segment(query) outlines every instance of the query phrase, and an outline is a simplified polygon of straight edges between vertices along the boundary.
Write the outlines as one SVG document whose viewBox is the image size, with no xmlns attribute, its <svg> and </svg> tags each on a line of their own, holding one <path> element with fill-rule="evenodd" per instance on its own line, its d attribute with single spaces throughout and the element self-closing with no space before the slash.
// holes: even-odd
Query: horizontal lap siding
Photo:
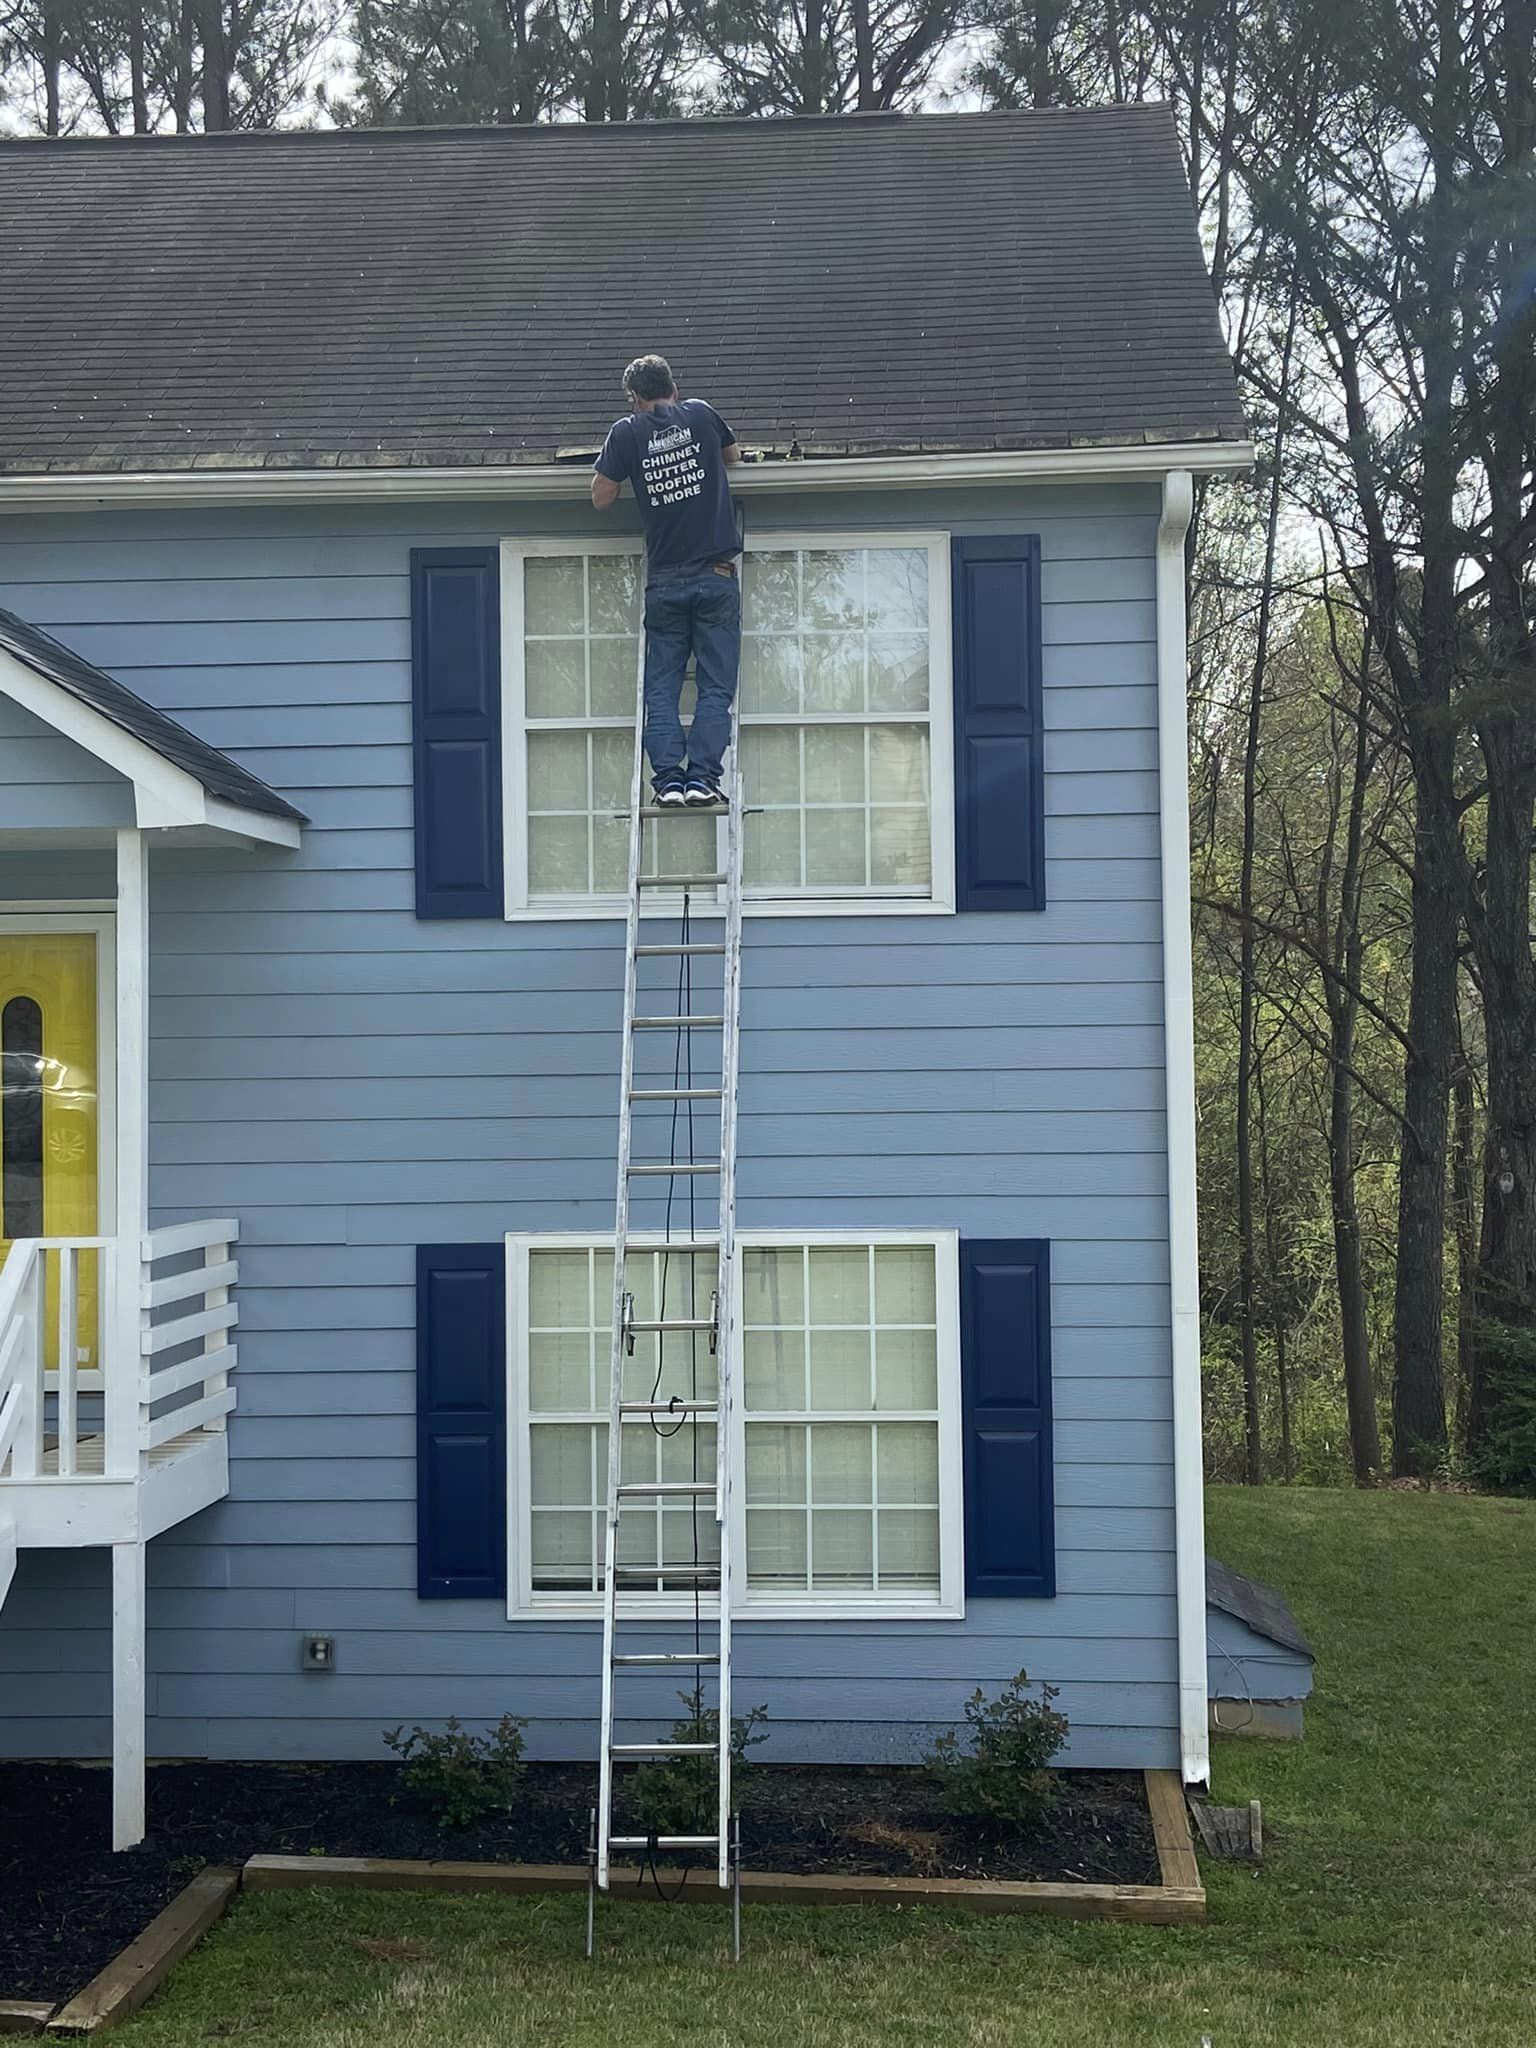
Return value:
<svg viewBox="0 0 1536 2048">
<path fill-rule="evenodd" d="M 60 735 L 9 697 L 0 694 L 0 848 L 6 832 L 66 828 L 98 829 L 134 823 L 133 794 L 127 779 Z"/>
<path fill-rule="evenodd" d="M 449 509 L 303 510 L 31 521 L 24 538 L 0 527 L 0 602 L 45 626 L 293 796 L 314 822 L 299 853 L 160 855 L 153 881 L 153 1199 L 160 1216 L 229 1212 L 242 1218 L 241 1365 L 231 1499 L 151 1547 L 152 1745 L 162 1753 L 313 1756 L 379 1753 L 379 1729 L 401 1720 L 527 1712 L 540 1754 L 590 1754 L 596 1694 L 596 1632 L 585 1624 L 509 1624 L 491 1603 L 424 1605 L 413 1597 L 413 1246 L 524 1230 L 610 1228 L 622 936 L 616 923 L 419 925 L 412 914 L 407 556 L 411 545 L 481 544 L 518 523 Z M 932 1226 L 1053 1240 L 1059 1596 L 1054 1602 L 976 1602 L 960 1624 L 741 1624 L 740 1682 L 770 1705 L 776 1754 L 874 1758 L 914 1754 L 974 1688 L 1019 1669 L 1060 1684 L 1076 1763 L 1172 1764 L 1176 1753 L 1170 1370 L 1163 1131 L 1153 569 L 1156 493 L 1123 489 L 816 497 L 754 508 L 754 526 L 1040 532 L 1043 541 L 1048 911 L 1036 916 L 750 922 L 745 966 L 740 1201 L 746 1226 Z M 0 1626 L 0 1741 L 30 1752 L 105 1746 L 108 1667 L 103 1559 L 27 1556 Z M 336 1632 L 339 1669 L 319 1679 L 296 1670 L 298 1630 Z M 32 853 L 0 856 L 0 890 L 45 896 Z M 538 531 L 592 531 L 578 507 L 540 508 Z M 76 855 L 63 894 L 87 894 L 101 859 Z"/>
<path fill-rule="evenodd" d="M 1256 1632 L 1240 1619 L 1216 1608 L 1207 1608 L 1207 1654 L 1208 1688 L 1211 1697 L 1227 1700 L 1294 1700 L 1309 1697 L 1313 1688 L 1313 1667 L 1309 1658 Z M 1236 1730 L 1242 1726 L 1242 1713 L 1223 1713 L 1223 1724 Z"/>
</svg>

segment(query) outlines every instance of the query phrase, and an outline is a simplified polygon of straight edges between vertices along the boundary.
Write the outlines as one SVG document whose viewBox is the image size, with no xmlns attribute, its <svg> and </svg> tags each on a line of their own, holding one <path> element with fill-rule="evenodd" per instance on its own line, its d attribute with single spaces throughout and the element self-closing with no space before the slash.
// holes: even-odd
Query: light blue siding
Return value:
<svg viewBox="0 0 1536 2048">
<path fill-rule="evenodd" d="M 0 832 L 64 828 L 90 830 L 134 823 L 133 790 L 128 781 L 8 697 L 0 695 Z"/>
<path fill-rule="evenodd" d="M 590 533 L 590 513 L 560 507 L 321 509 L 40 518 L 0 533 L 0 597 L 293 796 L 314 820 L 300 851 L 157 853 L 152 888 L 152 1195 L 159 1216 L 235 1213 L 242 1219 L 241 1405 L 232 1425 L 232 1498 L 151 1546 L 151 1747 L 162 1755 L 378 1755 L 380 1729 L 405 1719 L 527 1713 L 538 1754 L 591 1755 L 597 1645 L 591 1625 L 509 1623 L 493 1603 L 419 1603 L 413 1595 L 413 1247 L 419 1242 L 610 1227 L 621 941 L 616 922 L 418 924 L 412 913 L 407 553 L 412 545 L 485 544 L 502 532 Z M 974 1601 L 964 1622 L 742 1625 L 740 1682 L 771 1707 L 774 1754 L 869 1760 L 914 1755 L 975 1688 L 1023 1668 L 1061 1687 L 1074 1763 L 1168 1766 L 1177 1760 L 1170 1366 L 1161 1018 L 1152 489 L 1097 488 L 803 495 L 753 506 L 753 528 L 1040 533 L 1044 603 L 1048 909 L 1040 915 L 752 920 L 745 969 L 740 1199 L 746 1226 L 938 1227 L 1052 1239 L 1060 1595 L 1052 1602 Z M 99 1753 L 108 1743 L 107 1577 L 100 1554 L 28 1555 L 0 1623 L 0 1745 L 28 1753 Z M 108 857 L 0 852 L 0 895 L 37 899 L 109 892 Z M 337 1633 L 335 1674 L 297 1671 L 299 1630 Z"/>
<path fill-rule="evenodd" d="M 1255 1631 L 1240 1619 L 1214 1607 L 1207 1608 L 1208 1691 L 1211 1698 L 1227 1701 L 1290 1701 L 1308 1698 L 1313 1690 L 1313 1661 Z M 1243 1719 L 1240 1709 L 1223 1710 L 1222 1723 L 1236 1730 Z"/>
</svg>

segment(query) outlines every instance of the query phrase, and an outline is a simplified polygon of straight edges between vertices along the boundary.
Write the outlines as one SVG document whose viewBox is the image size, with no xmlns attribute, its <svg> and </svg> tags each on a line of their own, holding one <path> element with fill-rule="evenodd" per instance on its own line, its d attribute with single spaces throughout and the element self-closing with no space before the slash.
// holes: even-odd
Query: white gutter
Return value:
<svg viewBox="0 0 1536 2048">
<path fill-rule="evenodd" d="M 1196 1128 L 1188 776 L 1186 601 L 1184 544 L 1193 509 L 1193 480 L 1188 468 L 1166 473 L 1156 548 L 1157 648 L 1165 1068 L 1172 1348 L 1177 1632 L 1181 1769 L 1185 1784 L 1205 1784 L 1209 1778 L 1201 1364 L 1197 1223 Z"/>
<path fill-rule="evenodd" d="M 471 468 L 341 467 L 314 469 L 195 469 L 183 472 L 0 475 L 0 513 L 120 505 L 209 506 L 260 503 L 537 499 L 587 501 L 591 457 L 582 454 L 559 464 L 487 464 Z M 888 489 L 951 483 L 1018 483 L 1042 480 L 1091 481 L 1160 481 L 1170 469 L 1207 473 L 1246 471 L 1254 462 L 1251 443 L 1212 441 L 1007 451 L 937 452 L 910 456 L 816 457 L 743 463 L 732 474 L 732 486 L 753 495 L 831 486 Z"/>
</svg>

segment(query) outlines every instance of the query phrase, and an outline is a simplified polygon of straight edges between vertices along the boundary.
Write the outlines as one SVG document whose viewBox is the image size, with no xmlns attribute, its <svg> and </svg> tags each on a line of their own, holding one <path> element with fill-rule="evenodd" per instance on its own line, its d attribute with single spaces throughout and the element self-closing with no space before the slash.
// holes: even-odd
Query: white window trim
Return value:
<svg viewBox="0 0 1536 2048">
<path fill-rule="evenodd" d="M 744 893 L 745 916 L 843 917 L 951 915 L 956 909 L 950 532 L 939 529 L 840 531 L 789 528 L 752 532 L 746 539 L 747 551 L 795 548 L 924 547 L 929 555 L 931 890 L 930 895 L 760 896 Z M 572 898 L 568 904 L 528 903 L 526 699 L 524 665 L 522 562 L 529 557 L 638 553 L 635 536 L 596 539 L 566 537 L 504 538 L 500 541 L 504 912 L 507 922 L 588 921 L 626 916 L 625 896 Z M 659 898 L 647 892 L 644 916 L 677 916 L 681 898 Z M 878 714 L 847 715 L 847 722 L 878 723 Z M 591 730 L 591 720 L 572 720 L 571 729 Z"/>
<path fill-rule="evenodd" d="M 737 1250 L 765 1247 L 861 1248 L 870 1244 L 930 1246 L 934 1249 L 937 1315 L 940 1585 L 936 1595 L 926 1598 L 843 1592 L 752 1595 L 746 1586 L 745 1485 L 739 1481 L 733 1491 L 731 1604 L 734 1617 L 743 1620 L 956 1620 L 964 1617 L 963 1552 L 963 1486 L 958 1231 L 868 1228 L 863 1230 L 754 1229 L 737 1232 Z M 612 1231 L 576 1233 L 507 1233 L 507 1411 L 509 1419 L 508 1619 L 516 1622 L 600 1619 L 602 1595 L 535 1594 L 530 1557 L 531 1445 L 528 1399 L 528 1258 L 532 1250 L 612 1249 Z M 664 1623 L 693 1619 L 692 1596 L 643 1596 L 645 1613 Z M 731 1467 L 739 1476 L 745 1469 L 745 1419 L 738 1393 L 732 1420 Z M 735 1331 L 742 1329 L 741 1260 L 737 1257 L 732 1306 Z M 636 1249 L 660 1248 L 666 1241 L 659 1233 L 635 1233 L 628 1242 Z"/>
</svg>

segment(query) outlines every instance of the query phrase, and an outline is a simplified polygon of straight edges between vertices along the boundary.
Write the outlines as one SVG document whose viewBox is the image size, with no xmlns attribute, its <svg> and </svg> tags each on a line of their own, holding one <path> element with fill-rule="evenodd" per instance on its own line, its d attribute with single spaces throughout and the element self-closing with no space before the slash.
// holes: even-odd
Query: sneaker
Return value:
<svg viewBox="0 0 1536 2048">
<path fill-rule="evenodd" d="M 656 775 L 652 784 L 654 801 L 657 806 L 664 808 L 682 808 L 685 803 L 685 778 L 680 770 L 672 770 Z"/>
<path fill-rule="evenodd" d="M 729 801 L 718 777 L 697 772 L 689 772 L 684 789 L 684 803 L 690 808 L 724 807 Z"/>
</svg>

